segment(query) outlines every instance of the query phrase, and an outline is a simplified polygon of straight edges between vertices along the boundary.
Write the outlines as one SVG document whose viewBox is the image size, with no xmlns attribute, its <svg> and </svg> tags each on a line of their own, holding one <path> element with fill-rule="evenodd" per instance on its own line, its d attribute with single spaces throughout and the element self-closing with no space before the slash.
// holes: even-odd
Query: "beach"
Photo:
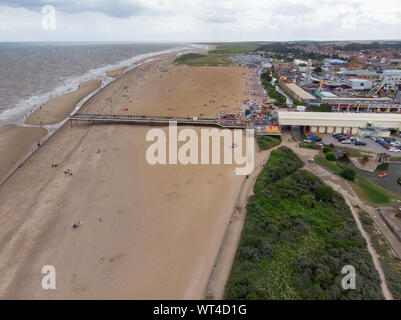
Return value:
<svg viewBox="0 0 401 320">
<path fill-rule="evenodd" d="M 236 165 L 149 165 L 145 156 L 149 143 L 144 140 L 150 127 L 144 126 L 114 125 L 90 126 L 85 125 L 71 126 L 67 123 L 60 129 L 25 162 L 24 167 L 15 172 L 0 188 L 0 251 L 0 298 L 8 299 L 202 299 L 215 260 L 244 178 L 235 174 Z M 84 113 L 105 113 L 145 115 L 198 116 L 214 116 L 221 112 L 238 112 L 243 100 L 248 98 L 245 93 L 246 69 L 241 67 L 183 67 L 169 64 L 176 54 L 167 54 L 129 71 L 105 87 L 87 101 L 79 112 Z M 42 290 L 41 283 L 43 275 L 41 271 L 44 265 L 54 265 L 57 273 L 57 290 Z M 34 118 L 43 122 L 46 108 Z M 72 226 L 79 221 L 83 221 L 75 231 Z M 50 115 L 46 122 L 56 118 Z"/>
<path fill-rule="evenodd" d="M 50 100 L 34 112 L 28 116 L 28 117 L 25 121 L 26 124 L 35 125 L 41 125 L 56 124 L 62 121 L 68 117 L 78 103 L 92 92 L 100 87 L 103 82 L 99 79 L 95 79 L 82 83 L 77 90 L 73 91 Z"/>
<path fill-rule="evenodd" d="M 47 134 L 47 130 L 39 127 L 22 127 L 15 125 L 8 125 L 0 127 L 0 180 L 15 166 L 20 164 L 19 162 L 30 150 L 34 143 L 36 143 Z"/>
</svg>

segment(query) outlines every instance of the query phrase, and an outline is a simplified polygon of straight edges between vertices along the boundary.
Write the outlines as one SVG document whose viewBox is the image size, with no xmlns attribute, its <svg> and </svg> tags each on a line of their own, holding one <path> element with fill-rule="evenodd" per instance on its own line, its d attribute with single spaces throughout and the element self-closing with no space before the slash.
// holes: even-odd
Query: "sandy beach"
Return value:
<svg viewBox="0 0 401 320">
<path fill-rule="evenodd" d="M 22 159 L 25 154 L 29 152 L 33 144 L 41 139 L 47 134 L 47 130 L 39 127 L 22 127 L 15 125 L 8 125 L 0 127 L 0 181 L 15 165 L 19 164 L 20 159 Z"/>
<path fill-rule="evenodd" d="M 236 165 L 149 165 L 144 158 L 148 144 L 144 139 L 150 127 L 122 125 L 89 126 L 83 125 L 71 127 L 67 124 L 53 136 L 0 188 L 0 298 L 38 299 L 203 299 L 205 288 L 244 177 L 235 175 Z M 118 113 L 127 108 L 131 114 L 158 113 L 176 115 L 214 115 L 224 110 L 237 110 L 245 96 L 245 69 L 237 67 L 223 68 L 191 68 L 168 65 L 171 55 L 160 60 L 153 61 L 128 72 L 95 95 L 83 107 L 82 113 L 112 111 Z M 53 265 L 57 272 L 57 290 L 43 290 L 41 286 L 43 265 Z M 72 225 L 80 220 L 84 223 L 74 231 Z M 215 103 L 207 103 L 213 98 Z"/>
<path fill-rule="evenodd" d="M 74 91 L 53 99 L 44 104 L 42 107 L 38 109 L 27 118 L 25 122 L 26 124 L 37 125 L 55 124 L 60 122 L 68 117 L 78 103 L 92 92 L 100 87 L 103 82 L 99 79 L 94 79 L 81 84 L 78 89 Z"/>
<path fill-rule="evenodd" d="M 157 62 L 152 62 L 129 72 L 109 85 L 107 89 L 110 93 L 108 99 L 104 99 L 99 95 L 95 95 L 90 103 L 83 106 L 80 113 L 116 114 L 135 115 L 166 116 L 198 116 L 202 117 L 215 116 L 221 112 L 238 113 L 246 92 L 245 81 L 246 69 L 242 67 L 194 67 L 178 66 Z"/>
</svg>

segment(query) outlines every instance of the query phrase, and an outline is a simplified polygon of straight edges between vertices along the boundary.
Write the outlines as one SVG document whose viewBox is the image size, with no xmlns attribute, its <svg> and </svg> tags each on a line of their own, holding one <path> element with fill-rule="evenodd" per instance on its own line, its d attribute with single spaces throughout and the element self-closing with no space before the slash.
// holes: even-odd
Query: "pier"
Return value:
<svg viewBox="0 0 401 320">
<path fill-rule="evenodd" d="M 144 116 L 123 115 L 89 114 L 77 114 L 70 116 L 71 128 L 75 123 L 82 122 L 86 122 L 90 125 L 101 124 L 125 124 L 148 125 L 150 126 L 155 125 L 160 126 L 169 125 L 170 121 L 177 122 L 177 125 L 206 126 L 210 126 L 231 129 L 244 129 L 248 128 L 248 123 L 246 122 L 235 120 L 228 120 L 216 118 L 183 117 L 166 117 Z"/>
</svg>

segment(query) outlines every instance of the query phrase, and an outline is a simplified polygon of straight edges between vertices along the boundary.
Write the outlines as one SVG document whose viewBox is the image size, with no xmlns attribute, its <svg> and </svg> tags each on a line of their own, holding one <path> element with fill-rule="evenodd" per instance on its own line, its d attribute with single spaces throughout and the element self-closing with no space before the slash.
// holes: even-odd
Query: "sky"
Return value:
<svg viewBox="0 0 401 320">
<path fill-rule="evenodd" d="M 401 39 L 401 0 L 395 0 L 229 0 L 44 0 L 0 0 L 0 41 L 159 41 L 173 42 L 230 41 L 278 41 L 301 40 L 358 40 Z M 42 7 L 49 5 L 54 7 L 55 15 Z"/>
</svg>

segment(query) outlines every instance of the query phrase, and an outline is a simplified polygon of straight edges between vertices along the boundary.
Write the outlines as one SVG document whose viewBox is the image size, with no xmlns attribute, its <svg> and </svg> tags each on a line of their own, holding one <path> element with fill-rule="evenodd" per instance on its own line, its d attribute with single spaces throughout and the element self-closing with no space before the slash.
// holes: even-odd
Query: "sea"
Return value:
<svg viewBox="0 0 401 320">
<path fill-rule="evenodd" d="M 21 123 L 26 115 L 34 110 L 47 101 L 77 88 L 80 83 L 97 78 L 103 79 L 103 86 L 114 80 L 106 76 L 106 72 L 125 66 L 130 66 L 143 59 L 150 59 L 157 54 L 198 48 L 202 45 L 175 43 L 99 42 L 63 42 L 35 43 L 0 43 L 0 125 L 15 123 Z"/>
</svg>

